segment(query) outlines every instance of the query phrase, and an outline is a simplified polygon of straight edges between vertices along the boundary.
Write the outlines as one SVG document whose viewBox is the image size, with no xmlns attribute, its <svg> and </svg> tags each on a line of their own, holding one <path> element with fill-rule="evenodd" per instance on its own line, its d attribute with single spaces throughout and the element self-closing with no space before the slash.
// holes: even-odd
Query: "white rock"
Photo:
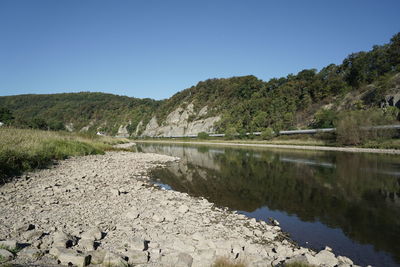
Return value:
<svg viewBox="0 0 400 267">
<path fill-rule="evenodd" d="M 62 264 L 67 265 L 72 264 L 79 267 L 83 267 L 89 264 L 90 262 L 90 257 L 91 256 L 78 253 L 77 252 L 72 250 L 68 250 L 67 252 L 62 252 L 58 257 L 58 259 Z"/>
<path fill-rule="evenodd" d="M 10 252 L 9 251 L 4 249 L 0 249 L 0 263 L 8 261 L 12 259 L 13 259 L 14 255 Z"/>
<path fill-rule="evenodd" d="M 338 260 L 333 253 L 326 250 L 323 250 L 321 251 L 315 255 L 315 257 L 320 266 L 322 264 L 324 265 L 332 267 L 338 264 Z"/>
<path fill-rule="evenodd" d="M 180 213 L 184 213 L 188 212 L 189 209 L 188 206 L 184 205 L 181 205 L 178 209 L 178 210 Z"/>
<path fill-rule="evenodd" d="M 144 264 L 148 262 L 149 255 L 148 252 L 144 251 L 132 250 L 129 250 L 123 254 L 128 257 L 128 264 Z"/>
<path fill-rule="evenodd" d="M 8 250 L 13 250 L 17 249 L 18 246 L 16 241 L 14 240 L 3 240 L 5 241 L 0 241 L 0 247 Z"/>
</svg>

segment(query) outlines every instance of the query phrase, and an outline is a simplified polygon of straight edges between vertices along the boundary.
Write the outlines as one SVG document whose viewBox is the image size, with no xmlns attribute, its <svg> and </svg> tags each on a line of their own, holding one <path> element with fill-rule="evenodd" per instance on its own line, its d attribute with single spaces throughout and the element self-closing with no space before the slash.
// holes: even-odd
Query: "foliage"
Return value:
<svg viewBox="0 0 400 267">
<path fill-rule="evenodd" d="M 142 119 L 144 124 L 150 120 L 152 112 L 158 107 L 160 101 L 148 99 L 140 99 L 109 94 L 99 93 L 79 92 L 81 93 L 70 93 L 46 95 L 26 95 L 8 96 L 0 97 L 0 105 L 12 111 L 15 118 L 13 125 L 20 128 L 48 129 L 55 130 L 64 130 L 66 124 L 73 123 L 74 129 L 78 131 L 84 127 L 89 125 L 89 132 L 94 133 L 98 131 L 105 132 L 109 134 L 115 134 L 120 125 L 131 123 L 128 128 L 131 134 Z"/>
<path fill-rule="evenodd" d="M 10 110 L 6 108 L 0 107 L 0 122 L 5 123 L 3 124 L 8 125 L 12 122 L 14 118 Z"/>
<path fill-rule="evenodd" d="M 339 115 L 336 127 L 337 143 L 343 145 L 359 145 L 371 140 L 382 138 L 388 138 L 394 135 L 396 133 L 391 130 L 377 130 L 370 127 L 373 126 L 389 124 L 393 123 L 395 119 L 392 114 L 383 112 L 382 110 L 376 109 L 371 109 L 369 110 L 357 110 L 348 112 L 344 112 Z"/>
<path fill-rule="evenodd" d="M 337 119 L 337 112 L 333 110 L 329 109 L 322 109 L 318 111 L 317 111 L 315 115 L 315 122 L 313 123 L 313 127 L 316 128 L 330 128 L 334 126 L 334 123 Z"/>
<path fill-rule="evenodd" d="M 238 134 L 238 133 L 235 127 L 229 127 L 225 132 L 225 139 L 229 140 L 233 140 Z"/>
<path fill-rule="evenodd" d="M 261 139 L 265 140 L 269 140 L 273 138 L 275 135 L 275 134 L 272 128 L 269 127 L 267 128 L 263 131 L 261 133 Z"/>
<path fill-rule="evenodd" d="M 399 85 L 400 59 L 400 33 L 397 33 L 388 44 L 376 46 L 370 51 L 350 54 L 340 65 L 331 64 L 318 71 L 314 69 L 306 69 L 294 74 L 263 81 L 252 75 L 219 79 L 208 79 L 177 93 L 168 99 L 161 101 L 134 98 L 109 94 L 84 92 L 71 94 L 0 96 L 0 106 L 10 110 L 15 118 L 13 125 L 19 127 L 32 127 L 44 129 L 44 124 L 34 120 L 44 120 L 50 129 L 62 129 L 61 124 L 73 123 L 75 130 L 78 131 L 87 126 L 90 132 L 101 131 L 112 135 L 116 134 L 120 125 L 128 125 L 129 134 L 135 133 L 138 123 L 143 122 L 137 134 L 141 134 L 152 117 L 156 116 L 159 126 L 164 123 L 168 114 L 180 107 L 186 107 L 189 103 L 193 103 L 195 112 L 207 105 L 207 114 L 199 117 L 191 114 L 188 120 L 202 119 L 212 116 L 220 116 L 221 120 L 215 126 L 218 133 L 225 133 L 231 126 L 239 133 L 261 131 L 269 127 L 275 131 L 287 130 L 304 123 L 304 118 L 309 118 L 303 126 L 322 127 L 331 127 L 336 117 L 335 112 L 349 107 L 326 110 L 320 110 L 321 106 L 334 102 L 339 103 L 346 95 L 365 93 L 353 106 L 359 109 L 367 109 L 379 107 L 386 94 Z M 315 116 L 315 125 L 308 125 Z M 303 116 L 299 119 L 299 113 Z"/>
<path fill-rule="evenodd" d="M 205 132 L 202 132 L 198 133 L 197 137 L 200 139 L 208 139 L 209 137 L 209 135 Z"/>
</svg>

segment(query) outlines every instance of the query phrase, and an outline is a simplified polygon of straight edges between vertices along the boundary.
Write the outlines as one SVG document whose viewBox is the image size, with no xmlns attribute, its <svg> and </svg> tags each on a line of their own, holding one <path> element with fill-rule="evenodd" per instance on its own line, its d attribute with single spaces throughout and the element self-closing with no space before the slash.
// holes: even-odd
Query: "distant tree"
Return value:
<svg viewBox="0 0 400 267">
<path fill-rule="evenodd" d="M 0 122 L 4 123 L 5 125 L 9 125 L 14 119 L 13 115 L 10 110 L 6 109 L 8 108 L 0 107 Z"/>
<path fill-rule="evenodd" d="M 209 138 L 209 134 L 205 132 L 202 132 L 198 133 L 197 137 L 200 139 L 208 139 Z"/>
<path fill-rule="evenodd" d="M 227 130 L 225 132 L 225 138 L 229 140 L 230 140 L 234 139 L 237 135 L 238 133 L 236 129 L 237 128 L 230 126 L 232 127 L 227 128 Z"/>
<path fill-rule="evenodd" d="M 30 127 L 36 129 L 48 130 L 48 126 L 47 122 L 44 119 L 40 118 L 34 118 L 30 123 Z"/>
<path fill-rule="evenodd" d="M 275 134 L 272 128 L 269 127 L 267 128 L 263 131 L 261 133 L 261 138 L 264 140 L 268 140 L 272 139 L 275 135 Z"/>
</svg>

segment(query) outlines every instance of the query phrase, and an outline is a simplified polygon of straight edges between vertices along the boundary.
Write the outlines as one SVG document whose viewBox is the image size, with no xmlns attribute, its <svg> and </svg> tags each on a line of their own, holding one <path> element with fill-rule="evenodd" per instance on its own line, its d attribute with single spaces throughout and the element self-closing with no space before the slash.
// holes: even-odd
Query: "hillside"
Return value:
<svg viewBox="0 0 400 267">
<path fill-rule="evenodd" d="M 184 90 L 163 101 L 157 101 L 149 99 L 139 99 L 100 93 L 77 93 L 46 95 L 25 95 L 0 97 L 0 107 L 9 109 L 15 118 L 13 123 L 19 126 L 30 126 L 40 124 L 62 126 L 74 131 L 101 131 L 114 135 L 128 133 L 132 135 L 163 136 L 194 134 L 201 132 L 224 132 L 228 130 L 239 132 L 261 131 L 270 126 L 274 130 L 314 127 L 331 127 L 339 113 L 349 110 L 362 110 L 385 107 L 384 112 L 390 106 L 397 107 L 389 110 L 397 116 L 400 106 L 400 33 L 397 33 L 388 44 L 373 47 L 371 51 L 351 54 L 339 65 L 332 64 L 318 71 L 314 69 L 306 69 L 295 75 L 263 81 L 252 75 L 222 79 L 211 79 L 200 82 L 195 86 Z"/>
<path fill-rule="evenodd" d="M 104 132 L 111 135 L 116 135 L 119 129 L 122 134 L 125 130 L 132 132 L 130 125 L 137 125 L 139 121 L 144 120 L 152 114 L 161 102 L 150 99 L 140 99 L 123 96 L 119 96 L 110 94 L 82 92 L 80 93 L 72 93 L 41 95 L 21 95 L 0 97 L 0 106 L 10 110 L 15 118 L 14 124 L 21 127 L 45 128 L 48 127 L 56 129 L 61 129 L 65 127 L 67 130 L 76 131 Z"/>
</svg>

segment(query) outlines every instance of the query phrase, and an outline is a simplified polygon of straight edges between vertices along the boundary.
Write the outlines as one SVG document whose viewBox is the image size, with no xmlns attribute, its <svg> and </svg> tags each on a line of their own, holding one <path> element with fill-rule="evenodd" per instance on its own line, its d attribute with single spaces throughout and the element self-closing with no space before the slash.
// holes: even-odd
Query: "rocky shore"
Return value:
<svg viewBox="0 0 400 267">
<path fill-rule="evenodd" d="M 245 217 L 234 212 L 216 207 L 205 199 L 195 198 L 183 193 L 158 188 L 149 182 L 148 170 L 180 159 L 162 155 L 126 152 L 110 152 L 104 155 L 71 158 L 60 162 L 51 168 L 27 174 L 0 187 L 0 263 L 24 265 L 47 266 L 71 265 L 84 266 L 210 266 L 219 258 L 224 258 L 230 261 L 243 263 L 247 266 L 278 266 L 292 262 L 302 262 L 320 266 L 355 266 L 349 258 L 334 255 L 328 247 L 318 253 L 298 246 L 285 237 L 276 221 L 270 224 Z"/>
</svg>

